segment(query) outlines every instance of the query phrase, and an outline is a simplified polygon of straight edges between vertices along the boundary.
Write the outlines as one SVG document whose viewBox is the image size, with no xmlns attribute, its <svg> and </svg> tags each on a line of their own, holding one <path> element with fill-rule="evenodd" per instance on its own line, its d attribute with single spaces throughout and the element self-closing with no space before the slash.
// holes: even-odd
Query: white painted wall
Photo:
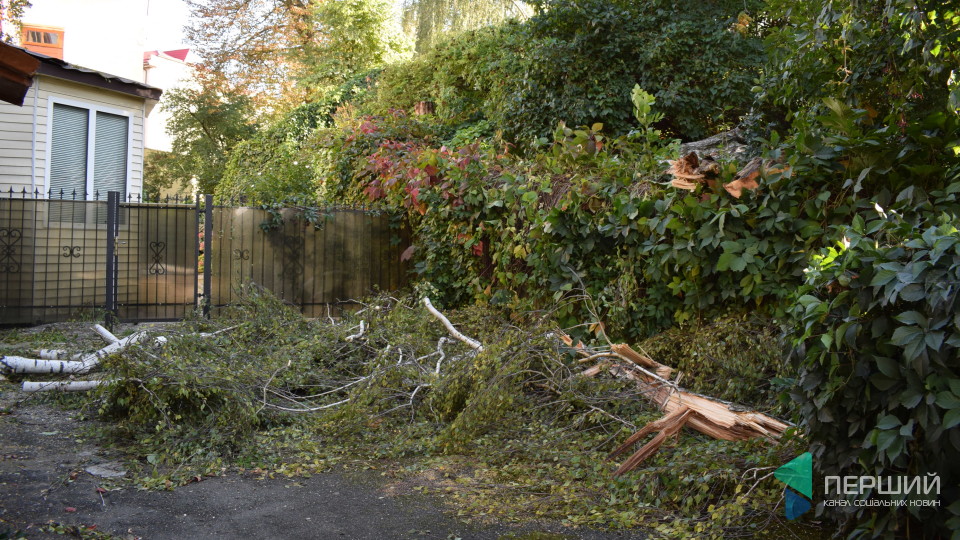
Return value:
<svg viewBox="0 0 960 540">
<path fill-rule="evenodd" d="M 64 28 L 64 60 L 70 63 L 137 81 L 142 81 L 143 52 L 147 49 L 147 20 L 149 0 L 32 0 L 32 6 L 27 9 L 22 20 L 25 25 L 32 24 Z M 156 3 L 165 0 L 151 0 Z"/>
<path fill-rule="evenodd" d="M 167 91 L 173 88 L 190 85 L 194 74 L 193 68 L 188 64 L 175 58 L 161 54 L 150 57 L 144 64 L 144 82 L 149 85 L 163 89 L 165 94 L 161 96 L 161 101 L 148 115 L 146 123 L 145 148 L 169 152 L 172 148 L 172 139 L 166 132 L 166 126 L 171 116 L 163 107 Z"/>
</svg>

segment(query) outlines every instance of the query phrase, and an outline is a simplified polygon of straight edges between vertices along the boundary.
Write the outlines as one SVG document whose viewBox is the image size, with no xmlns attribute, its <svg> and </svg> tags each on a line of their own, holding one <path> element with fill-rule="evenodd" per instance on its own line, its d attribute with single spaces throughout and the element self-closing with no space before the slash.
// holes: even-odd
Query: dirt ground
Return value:
<svg viewBox="0 0 960 540">
<path fill-rule="evenodd" d="M 532 540 L 644 538 L 642 532 L 623 533 L 565 529 L 560 525 L 536 523 L 520 526 L 500 524 L 468 525 L 446 512 L 440 500 L 399 489 L 374 472 L 328 472 L 304 478 L 269 478 L 233 472 L 165 491 L 145 491 L 115 475 L 124 472 L 123 460 L 117 452 L 99 446 L 89 434 L 93 421 L 78 418 L 76 412 L 60 408 L 23 393 L 10 381 L 0 381 L 0 538 L 56 538 L 60 537 L 174 539 L 236 538 L 399 539 L 495 539 Z"/>
</svg>

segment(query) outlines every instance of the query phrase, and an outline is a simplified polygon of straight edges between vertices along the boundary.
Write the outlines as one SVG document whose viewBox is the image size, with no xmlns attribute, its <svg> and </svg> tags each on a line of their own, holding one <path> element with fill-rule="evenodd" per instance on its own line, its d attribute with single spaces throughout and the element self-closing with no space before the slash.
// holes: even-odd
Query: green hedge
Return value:
<svg viewBox="0 0 960 540">
<path fill-rule="evenodd" d="M 636 126 L 630 111 L 629 91 L 637 83 L 655 95 L 665 116 L 660 126 L 666 133 L 688 139 L 702 138 L 736 122 L 748 110 L 752 99 L 750 89 L 764 59 L 761 42 L 743 10 L 757 10 L 759 1 L 700 2 L 676 11 L 673 1 L 659 0 L 645 2 L 593 0 L 560 0 L 540 3 L 540 11 L 525 22 L 467 32 L 440 43 L 412 61 L 386 67 L 379 81 L 376 94 L 361 109 L 374 114 L 385 114 L 389 108 L 411 109 L 417 101 L 434 101 L 440 121 L 457 128 L 485 119 L 508 140 L 527 146 L 538 137 L 547 137 L 559 120 L 574 125 L 603 123 L 608 133 L 620 136 Z"/>
<path fill-rule="evenodd" d="M 800 375 L 791 396 L 799 404 L 817 467 L 823 475 L 850 476 L 913 476 L 940 475 L 940 508 L 910 506 L 904 508 L 852 507 L 846 512 L 860 528 L 893 536 L 928 537 L 960 528 L 960 373 L 960 232 L 957 228 L 958 213 L 942 215 L 938 222 L 919 229 L 896 218 L 854 221 L 846 233 L 848 244 L 825 250 L 809 273 L 805 286 L 799 290 L 792 309 L 794 357 Z M 947 189 L 953 200 L 960 191 L 960 182 Z M 874 492 L 862 494 L 861 498 L 891 498 Z M 878 232 L 886 233 L 882 243 L 876 240 Z"/>
</svg>

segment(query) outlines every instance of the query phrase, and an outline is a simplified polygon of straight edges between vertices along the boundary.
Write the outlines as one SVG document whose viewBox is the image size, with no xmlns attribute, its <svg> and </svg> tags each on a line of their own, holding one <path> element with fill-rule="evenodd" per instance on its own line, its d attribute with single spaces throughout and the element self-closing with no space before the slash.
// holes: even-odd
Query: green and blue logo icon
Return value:
<svg viewBox="0 0 960 540">
<path fill-rule="evenodd" d="M 785 490 L 785 512 L 788 519 L 793 520 L 810 510 L 813 490 L 812 457 L 811 452 L 805 452 L 779 468 L 774 472 L 774 476 L 788 486 Z"/>
</svg>

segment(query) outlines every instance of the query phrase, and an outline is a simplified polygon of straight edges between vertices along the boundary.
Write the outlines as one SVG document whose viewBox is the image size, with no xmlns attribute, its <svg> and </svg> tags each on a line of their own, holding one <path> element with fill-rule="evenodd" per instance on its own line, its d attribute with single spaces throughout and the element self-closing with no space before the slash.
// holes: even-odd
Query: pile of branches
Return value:
<svg viewBox="0 0 960 540">
<path fill-rule="evenodd" d="M 640 444 L 649 434 L 657 434 L 623 463 L 614 476 L 630 471 L 658 450 L 665 439 L 686 426 L 717 439 L 735 441 L 758 437 L 776 439 L 790 426 L 786 422 L 719 399 L 690 392 L 679 385 L 682 375 L 621 343 L 590 349 L 551 326 L 549 313 L 523 322 L 525 328 L 499 320 L 472 321 L 474 329 L 485 328 L 484 342 L 461 331 L 425 297 L 420 302 L 383 296 L 363 305 L 356 312 L 335 320 L 332 316 L 307 319 L 269 294 L 253 289 L 231 314 L 213 321 L 197 320 L 166 330 L 168 336 L 151 340 L 141 331 L 121 340 L 101 327 L 95 328 L 110 345 L 96 353 L 79 356 L 77 360 L 3 359 L 1 364 L 20 373 L 30 369 L 74 375 L 102 367 L 103 377 L 89 382 L 57 381 L 38 383 L 40 388 L 73 389 L 98 388 L 102 412 L 131 434 L 143 435 L 161 430 L 214 435 L 228 445 L 237 443 L 256 429 L 293 422 L 295 418 L 333 415 L 337 419 L 405 418 L 437 424 L 442 445 L 453 448 L 469 446 L 471 439 L 504 424 L 505 418 L 541 414 L 561 416 L 574 427 L 588 415 L 605 419 L 615 437 L 624 427 L 634 433 L 609 455 L 613 458 Z M 639 428 L 619 412 L 625 404 L 663 410 L 664 417 Z M 591 383 L 601 373 L 609 373 L 617 384 L 605 386 Z M 583 363 L 595 364 L 583 371 Z"/>
<path fill-rule="evenodd" d="M 220 440 L 237 442 L 257 429 L 306 421 L 337 420 L 332 424 L 365 426 L 376 419 L 432 423 L 445 433 L 443 445 L 458 446 L 519 410 L 558 414 L 573 402 L 587 411 L 602 410 L 611 400 L 628 401 L 623 392 L 593 394 L 584 387 L 575 358 L 558 339 L 547 314 L 524 321 L 524 329 L 491 315 L 468 313 L 473 330 L 482 329 L 484 343 L 458 329 L 426 299 L 379 297 L 360 304 L 359 310 L 339 317 L 306 318 L 266 292 L 251 290 L 233 311 L 211 321 L 187 321 L 180 330 L 167 329 L 167 344 L 161 349 L 134 347 L 104 360 L 104 369 L 112 382 L 98 389 L 103 413 L 132 435 L 153 433 L 158 425 L 171 430 L 189 428 L 198 433 L 216 432 Z M 632 389 L 627 393 L 634 397 L 640 393 Z"/>
</svg>

